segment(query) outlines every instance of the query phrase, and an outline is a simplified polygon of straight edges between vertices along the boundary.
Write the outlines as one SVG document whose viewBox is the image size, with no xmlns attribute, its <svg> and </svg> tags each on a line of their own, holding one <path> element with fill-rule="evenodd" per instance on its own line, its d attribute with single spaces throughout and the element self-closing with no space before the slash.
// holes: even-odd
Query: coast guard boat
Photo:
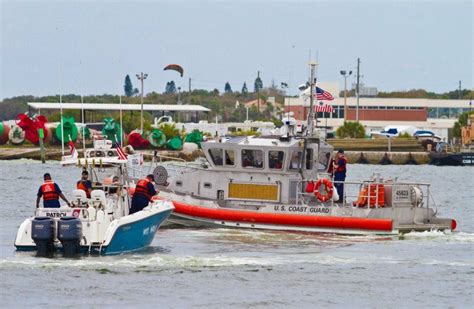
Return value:
<svg viewBox="0 0 474 309">
<path fill-rule="evenodd" d="M 63 205 L 59 208 L 37 208 L 34 217 L 26 219 L 20 226 L 14 243 L 18 251 L 36 250 L 39 256 L 51 256 L 55 250 L 63 251 L 65 255 L 73 255 L 81 253 L 101 254 L 105 255 L 136 251 L 149 246 L 153 239 L 158 228 L 169 216 L 175 207 L 171 202 L 155 199 L 141 211 L 129 215 L 131 200 L 129 192 L 133 191 L 135 185 L 129 178 L 128 160 L 119 158 L 117 150 L 111 148 L 111 141 L 95 141 L 94 149 L 87 149 L 85 158 L 76 158 L 72 156 L 63 157 L 61 164 L 65 166 L 78 166 L 84 169 L 88 169 L 93 186 L 89 200 L 84 190 L 73 190 L 71 202 L 72 206 Z"/>
<path fill-rule="evenodd" d="M 249 137 L 236 137 L 201 143 L 205 158 L 192 162 L 163 161 L 158 163 L 153 172 L 160 191 L 159 196 L 174 202 L 175 210 L 168 221 L 177 224 L 188 226 L 204 226 L 334 233 L 349 234 L 394 234 L 435 229 L 440 230 L 455 230 L 456 220 L 437 217 L 436 207 L 432 198 L 429 184 L 399 181 L 375 175 L 370 179 L 357 182 L 344 182 L 345 188 L 341 203 L 335 203 L 341 199 L 337 194 L 329 169 L 334 150 L 332 146 L 326 143 L 313 128 L 314 116 L 311 95 L 311 101 L 308 124 L 300 134 L 291 121 L 286 121 L 286 134 L 275 136 Z M 316 83 L 311 83 L 312 91 Z"/>
</svg>

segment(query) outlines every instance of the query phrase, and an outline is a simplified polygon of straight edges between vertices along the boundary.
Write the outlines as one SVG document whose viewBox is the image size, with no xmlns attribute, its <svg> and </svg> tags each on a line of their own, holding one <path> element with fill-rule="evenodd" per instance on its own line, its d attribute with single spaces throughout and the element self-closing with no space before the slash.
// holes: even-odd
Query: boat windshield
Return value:
<svg viewBox="0 0 474 309">
<path fill-rule="evenodd" d="M 110 168 L 104 169 L 92 169 L 92 175 L 91 180 L 94 188 L 98 189 L 111 188 L 116 188 L 122 185 L 121 184 L 120 173 L 118 169 Z"/>
<path fill-rule="evenodd" d="M 330 161 L 331 152 L 321 152 L 319 156 L 318 163 L 318 170 L 321 171 L 326 171 L 329 163 Z"/>
<path fill-rule="evenodd" d="M 292 170 L 297 170 L 301 168 L 301 165 L 302 151 L 296 150 L 292 152 L 292 153 L 289 165 L 289 169 Z M 306 164 L 305 168 L 308 170 L 312 169 L 312 165 L 313 151 L 312 149 L 306 149 Z"/>
<path fill-rule="evenodd" d="M 220 148 L 212 148 L 214 149 L 209 149 L 209 154 L 211 158 L 214 165 L 219 166 L 224 166 L 222 165 L 229 166 L 234 166 L 235 164 L 235 155 L 233 150 L 224 150 Z M 225 162 L 223 159 L 223 152 L 225 156 Z"/>
<path fill-rule="evenodd" d="M 221 148 L 211 148 L 213 149 L 209 149 L 209 154 L 215 166 L 222 166 L 223 164 L 223 159 L 222 155 L 223 151 Z"/>
</svg>

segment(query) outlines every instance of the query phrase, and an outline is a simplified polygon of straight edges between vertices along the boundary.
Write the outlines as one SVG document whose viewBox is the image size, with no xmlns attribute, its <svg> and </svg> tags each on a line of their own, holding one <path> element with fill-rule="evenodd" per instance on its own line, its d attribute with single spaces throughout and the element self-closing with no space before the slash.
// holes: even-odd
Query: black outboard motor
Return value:
<svg viewBox="0 0 474 309">
<path fill-rule="evenodd" d="M 57 237 L 61 242 L 63 249 L 63 256 L 67 257 L 71 257 L 76 256 L 80 253 L 80 243 L 82 236 L 82 222 L 78 219 L 74 217 L 62 217 L 58 222 L 58 230 Z"/>
<path fill-rule="evenodd" d="M 32 221 L 31 232 L 32 238 L 36 245 L 37 252 L 37 256 L 42 257 L 52 257 L 54 252 L 54 234 L 55 228 L 54 219 L 44 216 L 35 217 Z"/>
</svg>

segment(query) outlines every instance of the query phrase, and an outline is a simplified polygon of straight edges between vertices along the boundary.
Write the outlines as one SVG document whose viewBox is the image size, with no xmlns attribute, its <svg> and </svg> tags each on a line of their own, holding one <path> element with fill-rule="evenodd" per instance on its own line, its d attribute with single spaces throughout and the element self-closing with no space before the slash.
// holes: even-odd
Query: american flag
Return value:
<svg viewBox="0 0 474 309">
<path fill-rule="evenodd" d="M 324 102 L 318 102 L 320 103 L 315 106 L 315 112 L 325 112 L 332 113 L 334 109 L 333 108 L 331 105 L 323 103 Z"/>
<path fill-rule="evenodd" d="M 329 101 L 334 100 L 334 98 L 329 92 L 322 89 L 323 88 L 316 87 L 317 99 L 318 100 L 324 100 Z"/>
<path fill-rule="evenodd" d="M 76 149 L 75 148 L 73 141 L 72 141 L 70 136 L 69 135 L 69 140 L 68 144 L 69 146 L 70 154 L 74 160 L 75 159 L 78 158 L 78 153 Z"/>
<path fill-rule="evenodd" d="M 127 156 L 123 150 L 120 146 L 119 142 L 116 140 L 114 144 L 114 146 L 116 149 L 120 160 L 127 160 Z"/>
</svg>

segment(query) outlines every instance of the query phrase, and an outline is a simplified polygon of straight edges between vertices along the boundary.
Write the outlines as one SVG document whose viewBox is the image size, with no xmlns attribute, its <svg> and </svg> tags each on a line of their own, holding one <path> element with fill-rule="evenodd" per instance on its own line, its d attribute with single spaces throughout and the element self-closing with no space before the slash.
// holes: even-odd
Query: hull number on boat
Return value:
<svg viewBox="0 0 474 309">
<path fill-rule="evenodd" d="M 287 212 L 308 213 L 329 213 L 330 209 L 326 207 L 318 207 L 298 206 L 287 206 L 281 205 L 283 206 L 274 206 L 274 210 L 280 212 Z"/>
<path fill-rule="evenodd" d="M 153 225 L 150 227 L 148 227 L 143 230 L 143 235 L 147 235 L 151 233 L 155 233 L 157 229 L 157 225 Z"/>
</svg>

